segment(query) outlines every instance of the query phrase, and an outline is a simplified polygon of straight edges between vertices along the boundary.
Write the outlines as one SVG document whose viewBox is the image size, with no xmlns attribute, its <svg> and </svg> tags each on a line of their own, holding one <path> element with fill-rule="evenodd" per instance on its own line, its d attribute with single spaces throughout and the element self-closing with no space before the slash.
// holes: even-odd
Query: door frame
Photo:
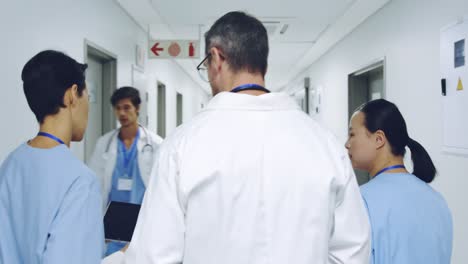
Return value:
<svg viewBox="0 0 468 264">
<path fill-rule="evenodd" d="M 118 56 L 102 47 L 87 39 L 84 39 L 84 60 L 83 58 L 84 63 L 88 63 L 88 56 L 93 56 L 100 60 L 103 64 L 103 74 L 102 97 L 102 129 L 101 134 L 105 134 L 105 133 L 114 129 L 117 127 L 117 121 L 113 112 L 113 109 L 109 102 L 111 96 L 113 92 L 117 87 L 117 68 Z M 87 151 L 85 142 L 84 147 L 84 158 L 86 161 L 86 155 Z"/>
<path fill-rule="evenodd" d="M 383 83 L 382 94 L 382 98 L 386 98 L 387 94 L 386 67 L 387 62 L 386 61 L 386 57 L 384 56 L 385 57 L 378 58 L 371 61 L 363 66 L 359 67 L 358 70 L 355 71 L 349 74 L 348 75 L 348 121 L 351 117 L 351 114 L 349 110 L 350 98 L 350 77 L 355 76 L 359 76 L 367 73 L 377 68 L 382 67 L 383 69 Z"/>
<path fill-rule="evenodd" d="M 364 64 L 363 66 L 358 68 L 359 70 L 355 71 L 348 75 L 349 76 L 358 76 L 364 74 L 377 68 L 382 66 L 383 68 L 383 84 L 382 97 L 386 99 L 386 75 L 387 61 L 386 56 L 384 56 L 379 58 L 372 60 L 368 63 Z"/>
</svg>

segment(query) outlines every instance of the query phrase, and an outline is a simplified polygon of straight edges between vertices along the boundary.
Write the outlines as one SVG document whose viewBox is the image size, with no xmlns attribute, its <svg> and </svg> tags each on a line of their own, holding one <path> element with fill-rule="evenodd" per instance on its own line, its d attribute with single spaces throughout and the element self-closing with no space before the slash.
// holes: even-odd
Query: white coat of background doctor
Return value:
<svg viewBox="0 0 468 264">
<path fill-rule="evenodd" d="M 101 182 L 103 207 L 103 212 L 110 201 L 114 201 L 130 203 L 141 204 L 149 179 L 155 155 L 163 139 L 142 126 L 138 124 L 138 116 L 141 100 L 138 90 L 132 87 L 122 87 L 113 92 L 111 99 L 115 114 L 121 125 L 121 127 L 107 133 L 99 138 L 89 164 L 91 168 L 96 174 Z M 107 248 L 107 254 L 111 254 L 122 247 L 123 243 L 110 243 Z"/>
</svg>

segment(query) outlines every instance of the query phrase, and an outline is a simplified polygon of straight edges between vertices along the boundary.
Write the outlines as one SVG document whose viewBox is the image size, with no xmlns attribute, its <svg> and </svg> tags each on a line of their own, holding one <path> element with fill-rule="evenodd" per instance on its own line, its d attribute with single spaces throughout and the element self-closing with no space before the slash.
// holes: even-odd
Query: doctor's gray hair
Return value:
<svg viewBox="0 0 468 264">
<path fill-rule="evenodd" d="M 260 21 L 254 17 L 242 12 L 229 12 L 217 20 L 205 35 L 205 52 L 207 56 L 211 47 L 216 47 L 221 50 L 232 71 L 237 72 L 241 70 L 246 70 L 252 73 L 260 73 L 265 76 L 267 69 L 267 63 L 269 50 L 268 41 L 268 37 L 266 29 Z"/>
</svg>

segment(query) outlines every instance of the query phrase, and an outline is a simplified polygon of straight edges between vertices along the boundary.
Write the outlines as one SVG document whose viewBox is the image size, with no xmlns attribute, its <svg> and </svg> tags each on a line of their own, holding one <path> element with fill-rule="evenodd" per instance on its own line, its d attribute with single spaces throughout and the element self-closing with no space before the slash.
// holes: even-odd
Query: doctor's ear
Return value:
<svg viewBox="0 0 468 264">
<path fill-rule="evenodd" d="M 211 58 L 210 57 L 211 62 L 211 65 L 219 71 L 220 70 L 221 70 L 222 63 L 225 61 L 225 57 L 223 53 L 220 49 L 216 47 L 212 47 L 210 50 Z"/>
</svg>

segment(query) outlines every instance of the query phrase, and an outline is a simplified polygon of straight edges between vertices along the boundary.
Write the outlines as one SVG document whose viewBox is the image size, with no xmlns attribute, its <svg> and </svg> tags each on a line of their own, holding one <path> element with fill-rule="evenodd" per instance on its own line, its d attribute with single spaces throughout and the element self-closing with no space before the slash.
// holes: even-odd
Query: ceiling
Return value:
<svg viewBox="0 0 468 264">
<path fill-rule="evenodd" d="M 114 0 L 154 39 L 200 39 L 201 51 L 205 50 L 203 35 L 217 18 L 230 11 L 241 10 L 253 15 L 263 22 L 269 34 L 270 50 L 266 80 L 266 85 L 271 91 L 288 90 L 288 83 L 305 70 L 315 61 L 366 19 L 386 4 L 389 0 L 258 0 L 254 1 L 240 0 L 234 1 L 212 0 L 186 1 L 180 0 Z M 210 93 L 209 83 L 203 82 L 199 77 L 195 67 L 201 59 L 174 59 L 188 75 L 206 91 Z"/>
</svg>

